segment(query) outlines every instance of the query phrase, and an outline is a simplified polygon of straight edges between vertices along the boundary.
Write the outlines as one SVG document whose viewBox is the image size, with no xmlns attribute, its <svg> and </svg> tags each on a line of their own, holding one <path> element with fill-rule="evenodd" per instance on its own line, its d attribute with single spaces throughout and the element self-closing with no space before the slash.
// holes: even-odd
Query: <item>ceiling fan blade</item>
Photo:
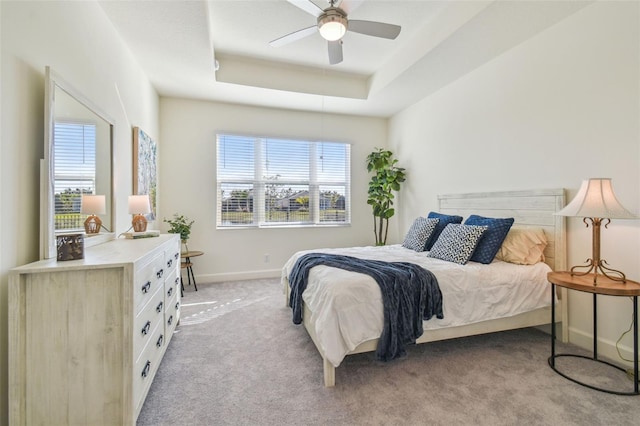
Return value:
<svg viewBox="0 0 640 426">
<path fill-rule="evenodd" d="M 316 17 L 323 13 L 323 9 L 322 9 L 310 0 L 287 0 L 288 2 L 306 12 Z"/>
<path fill-rule="evenodd" d="M 328 41 L 328 47 L 329 61 L 331 65 L 337 64 L 343 61 L 343 54 L 342 43 L 340 39 L 335 41 Z"/>
<path fill-rule="evenodd" d="M 348 31 L 350 31 L 367 35 L 372 36 L 390 39 L 395 39 L 399 34 L 401 30 L 401 27 L 397 25 L 371 21 L 355 20 L 348 20 Z"/>
<path fill-rule="evenodd" d="M 338 5 L 337 3 L 336 7 L 340 7 L 343 10 L 348 14 L 350 14 L 360 6 L 365 0 L 342 0 Z"/>
<path fill-rule="evenodd" d="M 308 27 L 291 33 L 284 36 L 271 41 L 269 44 L 274 47 L 279 47 L 301 39 L 317 32 L 317 25 L 313 25 L 315 26 Z"/>
</svg>

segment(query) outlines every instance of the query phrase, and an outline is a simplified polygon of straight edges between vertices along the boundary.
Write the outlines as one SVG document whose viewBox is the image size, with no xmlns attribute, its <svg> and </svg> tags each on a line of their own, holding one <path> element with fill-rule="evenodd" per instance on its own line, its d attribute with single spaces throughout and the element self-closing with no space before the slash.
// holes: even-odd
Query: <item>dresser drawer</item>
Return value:
<svg viewBox="0 0 640 426">
<path fill-rule="evenodd" d="M 173 268 L 178 269 L 180 261 L 180 253 L 179 246 L 177 246 L 172 250 L 165 251 L 164 256 L 165 254 L 164 261 L 164 265 L 169 273 Z"/>
<path fill-rule="evenodd" d="M 158 323 L 156 328 L 152 332 L 149 340 L 135 364 L 133 372 L 133 400 L 138 413 L 141 404 L 146 393 L 160 364 L 165 347 L 165 329 L 162 323 Z"/>
<path fill-rule="evenodd" d="M 137 360 L 141 352 L 147 343 L 151 338 L 152 332 L 158 324 L 163 322 L 164 314 L 166 307 L 164 293 L 162 288 L 157 288 L 156 293 L 152 295 L 148 302 L 138 314 L 135 319 L 134 324 L 134 331 L 133 335 L 134 343 L 134 360 Z"/>
<path fill-rule="evenodd" d="M 164 254 L 162 253 L 156 256 L 147 264 L 138 270 L 136 273 L 134 288 L 134 301 L 135 311 L 138 312 L 148 301 L 161 285 L 164 281 Z"/>
<path fill-rule="evenodd" d="M 173 297 L 170 301 L 166 303 L 165 318 L 165 331 L 169 341 L 172 335 L 172 334 L 176 327 L 180 317 L 180 298 L 178 293 L 176 292 Z"/>
<path fill-rule="evenodd" d="M 180 277 L 178 273 L 178 269 L 175 269 L 169 276 L 165 282 L 165 300 L 172 299 L 180 290 Z"/>
</svg>

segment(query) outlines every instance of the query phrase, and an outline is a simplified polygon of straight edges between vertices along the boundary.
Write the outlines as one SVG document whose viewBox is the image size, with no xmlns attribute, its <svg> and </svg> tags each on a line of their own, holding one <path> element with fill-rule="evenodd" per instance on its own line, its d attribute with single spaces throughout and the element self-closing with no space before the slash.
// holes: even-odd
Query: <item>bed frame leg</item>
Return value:
<svg viewBox="0 0 640 426">
<path fill-rule="evenodd" d="M 327 359 L 323 358 L 324 381 L 325 387 L 334 387 L 335 385 L 335 368 Z"/>
</svg>

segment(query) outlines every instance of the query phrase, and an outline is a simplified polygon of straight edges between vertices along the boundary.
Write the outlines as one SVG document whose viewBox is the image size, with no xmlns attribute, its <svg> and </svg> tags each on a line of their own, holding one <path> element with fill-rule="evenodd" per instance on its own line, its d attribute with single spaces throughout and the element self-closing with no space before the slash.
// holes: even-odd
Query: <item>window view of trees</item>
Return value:
<svg viewBox="0 0 640 426">
<path fill-rule="evenodd" d="M 219 227 L 301 224 L 308 225 L 349 222 L 348 201 L 350 169 L 349 164 L 349 145 L 340 143 L 293 141 L 222 135 L 218 135 L 218 222 Z"/>
<path fill-rule="evenodd" d="M 309 211 L 310 198 L 308 190 L 295 191 L 291 188 L 279 188 L 268 195 L 265 199 L 265 221 L 270 222 L 310 222 L 311 218 Z M 222 212 L 223 221 L 238 224 L 248 224 L 253 223 L 253 190 L 232 190 L 228 197 L 222 192 Z M 319 194 L 320 222 L 345 222 L 345 197 L 336 191 L 324 191 Z"/>
</svg>

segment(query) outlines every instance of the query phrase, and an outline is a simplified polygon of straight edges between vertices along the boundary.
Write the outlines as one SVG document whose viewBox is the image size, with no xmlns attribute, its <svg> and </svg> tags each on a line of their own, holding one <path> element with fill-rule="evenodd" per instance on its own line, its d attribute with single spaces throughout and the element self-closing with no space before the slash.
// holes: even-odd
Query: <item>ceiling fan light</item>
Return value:
<svg viewBox="0 0 640 426">
<path fill-rule="evenodd" d="M 318 26 L 321 36 L 328 41 L 335 41 L 341 39 L 345 34 L 347 30 L 347 24 L 348 22 L 345 13 L 336 8 L 328 10 L 318 18 Z"/>
<path fill-rule="evenodd" d="M 338 40 L 342 38 L 346 32 L 345 26 L 341 22 L 337 22 L 333 21 L 335 22 L 330 22 L 326 23 L 319 29 L 321 36 L 325 39 L 329 41 L 334 41 Z"/>
</svg>

